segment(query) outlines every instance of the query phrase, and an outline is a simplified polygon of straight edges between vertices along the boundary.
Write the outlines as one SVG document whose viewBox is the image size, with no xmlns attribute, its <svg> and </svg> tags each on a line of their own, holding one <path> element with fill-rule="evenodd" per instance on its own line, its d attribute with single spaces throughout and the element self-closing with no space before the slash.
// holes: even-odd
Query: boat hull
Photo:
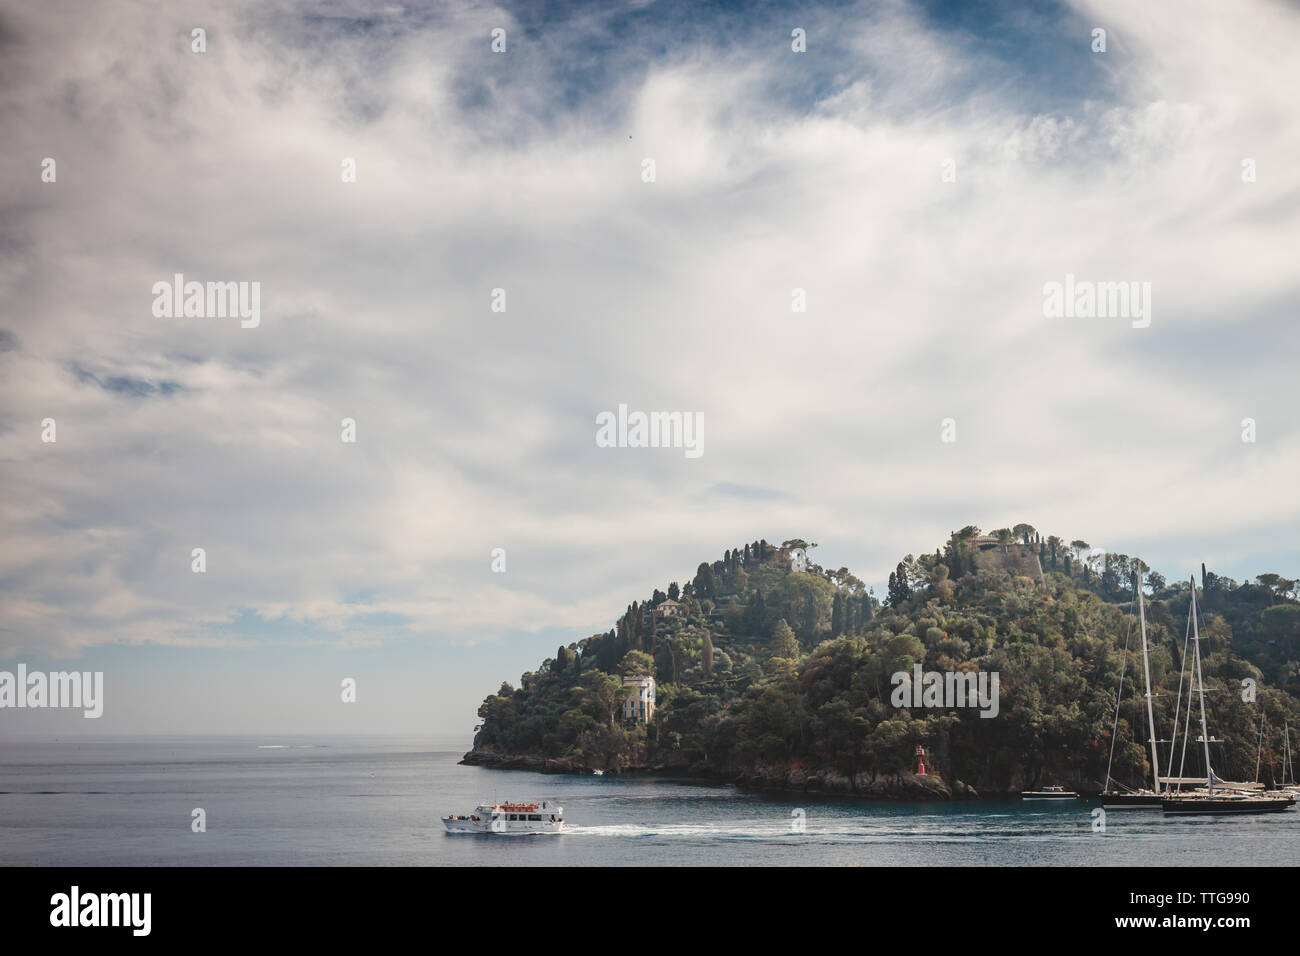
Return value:
<svg viewBox="0 0 1300 956">
<path fill-rule="evenodd" d="M 443 818 L 443 822 L 447 832 L 458 833 L 474 833 L 489 832 L 485 821 L 474 822 L 470 820 L 452 819 Z"/>
<path fill-rule="evenodd" d="M 1072 801 L 1078 799 L 1078 793 L 1053 793 L 1031 792 L 1021 792 L 1021 799 L 1025 801 Z"/>
<path fill-rule="evenodd" d="M 1295 806 L 1295 798 L 1289 796 L 1285 798 L 1246 798 L 1242 799 L 1207 797 L 1203 798 L 1176 798 L 1163 800 L 1161 804 L 1163 811 L 1167 813 L 1184 815 L 1201 814 L 1253 814 L 1284 811 Z"/>
<path fill-rule="evenodd" d="M 1135 810 L 1161 810 L 1162 797 L 1156 794 L 1144 793 L 1101 793 L 1100 798 L 1103 808 L 1108 809 Z"/>
<path fill-rule="evenodd" d="M 495 821 L 495 826 L 486 819 L 473 820 L 444 818 L 443 822 L 447 833 L 461 833 L 507 835 L 535 835 L 558 834 L 564 831 L 564 821 Z"/>
</svg>

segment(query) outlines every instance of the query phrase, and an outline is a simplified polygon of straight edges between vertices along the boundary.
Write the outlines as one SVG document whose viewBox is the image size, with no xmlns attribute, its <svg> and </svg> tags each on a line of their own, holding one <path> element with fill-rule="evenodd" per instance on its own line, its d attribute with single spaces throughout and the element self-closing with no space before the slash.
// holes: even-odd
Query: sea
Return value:
<svg viewBox="0 0 1300 956">
<path fill-rule="evenodd" d="M 921 866 L 1294 865 L 1300 857 L 1300 810 L 1238 818 L 1167 818 L 1158 811 L 1107 811 L 1099 818 L 1097 802 L 1036 803 L 1002 800 L 950 803 L 908 803 L 749 792 L 725 784 L 640 775 L 558 776 L 457 765 L 466 743 L 430 737 L 286 736 L 0 738 L 0 864 L 11 866 L 260 866 Z M 535 800 L 562 804 L 569 829 L 562 835 L 447 834 L 439 819 L 486 802 Z"/>
</svg>

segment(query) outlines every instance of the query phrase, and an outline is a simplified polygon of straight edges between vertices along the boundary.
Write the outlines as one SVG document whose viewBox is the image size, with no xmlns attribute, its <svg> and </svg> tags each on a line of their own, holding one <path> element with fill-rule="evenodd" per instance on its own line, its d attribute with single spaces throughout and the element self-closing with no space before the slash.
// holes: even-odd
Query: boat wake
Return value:
<svg viewBox="0 0 1300 956">
<path fill-rule="evenodd" d="M 565 835 L 612 837 L 631 837 L 635 838 L 656 837 L 668 838 L 761 839 L 789 838 L 793 839 L 806 837 L 808 833 L 791 833 L 787 827 L 768 823 L 700 824 L 663 824 L 565 825 Z"/>
<path fill-rule="evenodd" d="M 646 838 L 726 841 L 735 840 L 786 841 L 808 840 L 820 843 L 846 843 L 853 844 L 892 843 L 921 837 L 932 842 L 966 843 L 984 841 L 988 836 L 982 829 L 962 830 L 947 826 L 902 826 L 860 821 L 830 821 L 808 826 L 802 831 L 792 830 L 787 822 L 752 821 L 734 821 L 717 824 L 675 824 L 671 823 L 592 825 L 566 824 L 565 835 L 614 838 Z M 1042 834 L 1033 830 L 1025 830 L 1011 835 L 1038 839 Z"/>
</svg>

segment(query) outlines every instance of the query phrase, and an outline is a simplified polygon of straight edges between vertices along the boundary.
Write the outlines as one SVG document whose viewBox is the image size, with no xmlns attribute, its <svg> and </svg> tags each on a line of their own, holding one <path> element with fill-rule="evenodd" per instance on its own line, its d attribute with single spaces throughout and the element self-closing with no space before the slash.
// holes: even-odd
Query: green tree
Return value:
<svg viewBox="0 0 1300 956">
<path fill-rule="evenodd" d="M 1025 523 L 1017 523 L 1011 530 L 1014 536 L 1027 546 L 1033 543 L 1033 538 L 1036 533 L 1036 529 L 1032 525 Z"/>
<path fill-rule="evenodd" d="M 766 625 L 767 611 L 762 588 L 758 586 L 750 598 L 743 617 L 743 626 L 746 634 L 762 637 L 766 636 Z"/>
<path fill-rule="evenodd" d="M 799 643 L 794 632 L 784 618 L 778 621 L 773 630 L 772 639 L 770 643 L 770 656 L 797 660 L 800 650 Z"/>
<path fill-rule="evenodd" d="M 789 574 L 783 580 L 783 605 L 785 614 L 801 641 L 812 644 L 824 626 L 829 627 L 835 589 L 833 585 L 822 576 L 814 574 Z"/>
<path fill-rule="evenodd" d="M 620 663 L 620 672 L 625 677 L 642 677 L 654 675 L 654 660 L 649 654 L 635 649 L 627 652 Z"/>
<path fill-rule="evenodd" d="M 707 563 L 700 563 L 693 581 L 695 593 L 702 598 L 714 598 L 715 579 L 712 567 Z"/>
<path fill-rule="evenodd" d="M 626 697 L 627 692 L 621 679 L 616 676 L 595 671 L 587 675 L 587 696 L 588 706 L 592 708 L 592 716 L 604 720 L 609 727 L 613 728 L 617 713 Z"/>
<path fill-rule="evenodd" d="M 890 575 L 888 586 L 888 602 L 891 607 L 898 607 L 904 604 L 911 596 L 912 592 L 908 579 L 908 575 L 904 565 L 901 561 Z"/>
</svg>

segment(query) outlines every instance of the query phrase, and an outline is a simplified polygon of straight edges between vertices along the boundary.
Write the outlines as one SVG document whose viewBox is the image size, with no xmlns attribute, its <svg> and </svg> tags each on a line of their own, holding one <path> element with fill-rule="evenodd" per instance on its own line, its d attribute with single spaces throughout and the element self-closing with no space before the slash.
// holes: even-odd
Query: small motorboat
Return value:
<svg viewBox="0 0 1300 956">
<path fill-rule="evenodd" d="M 1069 791 L 1058 785 L 1047 785 L 1038 790 L 1021 791 L 1021 800 L 1073 800 L 1078 798 L 1077 792 Z"/>
</svg>

